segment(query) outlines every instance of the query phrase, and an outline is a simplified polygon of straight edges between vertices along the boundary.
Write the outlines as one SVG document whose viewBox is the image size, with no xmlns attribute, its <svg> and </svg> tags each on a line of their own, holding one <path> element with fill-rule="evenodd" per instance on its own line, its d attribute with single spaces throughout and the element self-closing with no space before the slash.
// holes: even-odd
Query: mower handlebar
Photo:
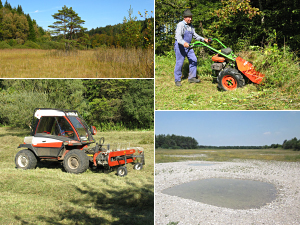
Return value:
<svg viewBox="0 0 300 225">
<path fill-rule="evenodd" d="M 197 41 L 193 43 L 191 43 L 189 47 L 188 48 L 188 49 L 192 49 L 194 47 L 206 47 L 211 48 L 211 46 L 207 44 L 211 44 L 213 41 L 217 41 L 223 48 L 227 48 L 221 41 L 216 38 L 208 38 L 208 43 L 203 42 L 199 41 Z"/>
</svg>

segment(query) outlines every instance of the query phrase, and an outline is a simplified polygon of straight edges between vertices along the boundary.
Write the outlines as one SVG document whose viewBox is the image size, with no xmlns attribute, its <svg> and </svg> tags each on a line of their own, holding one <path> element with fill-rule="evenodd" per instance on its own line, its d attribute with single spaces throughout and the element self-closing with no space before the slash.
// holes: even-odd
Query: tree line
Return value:
<svg viewBox="0 0 300 225">
<path fill-rule="evenodd" d="M 154 125 L 154 84 L 153 80 L 147 79 L 106 80 L 94 79 L 90 80 L 70 79 L 26 79 L 8 80 L 0 80 L 0 125 L 7 126 L 27 128 L 31 127 L 33 109 L 38 108 L 46 108 L 69 109 L 78 110 L 88 124 L 97 126 L 100 130 L 137 129 L 153 129 Z"/>
<path fill-rule="evenodd" d="M 294 51 L 299 51 L 300 37 L 300 1 L 296 0 L 242 0 L 214 0 L 210 1 L 200 0 L 195 1 L 193 0 L 182 1 L 178 0 L 156 0 L 155 17 L 156 53 L 161 54 L 172 49 L 173 44 L 175 40 L 174 37 L 177 23 L 183 20 L 182 14 L 186 8 L 190 8 L 193 14 L 193 24 L 198 34 L 205 37 L 218 38 L 228 46 L 240 50 L 246 45 L 259 46 L 263 47 L 267 45 L 277 44 L 279 47 L 284 46 L 288 46 Z"/>
<path fill-rule="evenodd" d="M 198 148 L 198 143 L 195 139 L 191 137 L 187 137 L 178 135 L 173 135 L 175 134 L 170 135 L 158 134 L 160 135 L 155 135 L 155 148 L 172 149 L 194 149 Z"/>
<path fill-rule="evenodd" d="M 154 20 L 152 16 L 149 16 L 148 11 L 145 11 L 143 16 L 139 11 L 139 14 L 142 20 L 138 20 L 136 16 L 133 16 L 133 8 L 128 9 L 128 17 L 124 17 L 123 23 L 112 26 L 110 25 L 103 28 L 98 28 L 88 31 L 84 26 L 85 21 L 70 7 L 65 6 L 52 16 L 55 20 L 54 24 L 47 26 L 52 29 L 45 30 L 37 24 L 36 20 L 32 20 L 29 14 L 25 14 L 20 4 L 17 8 L 13 7 L 6 1 L 4 6 L 0 0 L 0 49 L 15 48 L 55 49 L 87 49 L 106 46 L 104 47 L 141 48 L 153 48 L 154 42 Z"/>
<path fill-rule="evenodd" d="M 0 42 L 0 48 L 8 48 L 14 46 L 21 46 L 27 42 L 25 41 L 38 42 L 45 40 L 50 40 L 50 34 L 47 34 L 42 28 L 38 26 L 35 20 L 32 20 L 29 14 L 25 14 L 23 10 L 21 4 L 14 8 L 6 1 L 4 5 L 1 0 L 0 1 Z"/>
<path fill-rule="evenodd" d="M 172 134 L 173 135 L 158 134 L 160 135 L 155 135 L 155 147 L 156 149 L 160 148 L 165 149 L 272 149 L 276 148 L 291 149 L 296 151 L 300 151 L 300 138 L 298 141 L 296 137 L 290 140 L 285 140 L 282 145 L 280 144 L 275 144 L 259 146 L 217 146 L 199 145 L 197 141 L 194 138 L 190 137 L 181 136 Z"/>
<path fill-rule="evenodd" d="M 110 25 L 103 27 L 98 27 L 87 32 L 90 37 L 90 44 L 92 48 L 104 46 L 111 47 L 121 47 L 125 48 L 129 47 L 142 48 L 153 48 L 154 42 L 154 31 L 153 33 L 154 25 L 154 18 L 148 14 L 148 11 L 145 11 L 143 16 L 141 12 L 138 12 L 140 16 L 145 20 L 138 20 L 136 16 L 133 16 L 133 10 L 131 7 L 128 11 L 128 18 L 124 17 L 123 24 Z"/>
<path fill-rule="evenodd" d="M 282 148 L 285 149 L 292 149 L 296 151 L 300 151 L 300 138 L 298 141 L 296 137 L 292 138 L 294 139 L 288 140 L 284 140 L 283 145 L 282 143 Z"/>
</svg>

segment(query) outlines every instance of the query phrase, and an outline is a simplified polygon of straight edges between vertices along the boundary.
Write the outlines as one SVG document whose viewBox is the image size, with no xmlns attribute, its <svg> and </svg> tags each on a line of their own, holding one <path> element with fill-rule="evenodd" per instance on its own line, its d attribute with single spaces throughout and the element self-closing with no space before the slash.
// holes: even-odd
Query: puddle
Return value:
<svg viewBox="0 0 300 225">
<path fill-rule="evenodd" d="M 216 164 L 208 163 L 191 163 L 187 165 L 192 166 L 211 166 Z"/>
<path fill-rule="evenodd" d="M 276 187 L 272 184 L 258 181 L 248 180 L 232 179 L 214 178 L 206 179 L 194 181 L 169 188 L 162 191 L 162 193 L 174 196 L 176 196 L 216 206 L 229 208 L 236 209 L 245 209 L 258 208 L 267 204 L 273 201 L 276 197 Z"/>
</svg>

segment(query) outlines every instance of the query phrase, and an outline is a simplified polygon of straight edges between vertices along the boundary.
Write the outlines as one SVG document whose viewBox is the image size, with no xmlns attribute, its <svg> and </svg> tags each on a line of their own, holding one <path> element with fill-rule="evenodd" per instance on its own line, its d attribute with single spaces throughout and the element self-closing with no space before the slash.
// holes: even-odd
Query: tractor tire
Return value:
<svg viewBox="0 0 300 225">
<path fill-rule="evenodd" d="M 143 164 L 141 163 L 138 163 L 134 164 L 134 165 L 133 169 L 138 170 L 142 170 L 143 166 Z"/>
<path fill-rule="evenodd" d="M 17 153 L 15 159 L 16 168 L 20 169 L 24 169 L 24 170 L 28 169 L 32 169 L 36 168 L 37 163 L 37 159 L 34 153 L 27 149 L 23 150 L 22 150 Z"/>
<path fill-rule="evenodd" d="M 88 169 L 89 165 L 89 159 L 85 152 L 77 149 L 76 150 L 72 150 L 67 153 L 64 158 L 63 163 L 64 168 L 68 173 L 72 173 L 77 174 L 85 172 Z"/>
<path fill-rule="evenodd" d="M 120 166 L 117 170 L 117 175 L 121 177 L 126 176 L 128 171 L 127 172 L 127 168 L 123 166 Z"/>
<path fill-rule="evenodd" d="M 220 72 L 217 78 L 218 86 L 220 89 L 225 91 L 234 90 L 237 88 L 243 87 L 245 85 L 245 81 L 242 74 L 240 74 L 238 70 L 234 69 L 229 67 Z"/>
</svg>

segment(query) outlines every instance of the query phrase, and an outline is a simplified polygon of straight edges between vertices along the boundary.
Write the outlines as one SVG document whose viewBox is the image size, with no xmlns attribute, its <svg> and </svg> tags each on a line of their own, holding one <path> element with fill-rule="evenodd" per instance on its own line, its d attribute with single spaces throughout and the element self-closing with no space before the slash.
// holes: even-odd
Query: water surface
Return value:
<svg viewBox="0 0 300 225">
<path fill-rule="evenodd" d="M 213 178 L 208 179 L 198 180 L 179 185 L 163 190 L 162 193 L 183 198 L 190 199 L 207 204 L 216 206 L 229 208 L 236 209 L 242 209 L 259 208 L 273 201 L 276 197 L 276 187 L 272 184 L 264 182 L 249 180 L 233 179 Z"/>
</svg>

